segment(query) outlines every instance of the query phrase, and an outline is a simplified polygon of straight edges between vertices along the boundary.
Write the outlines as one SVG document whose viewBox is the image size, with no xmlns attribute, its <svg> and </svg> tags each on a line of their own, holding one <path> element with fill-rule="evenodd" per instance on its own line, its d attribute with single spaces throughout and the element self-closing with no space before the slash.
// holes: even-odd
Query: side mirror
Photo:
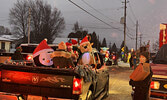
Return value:
<svg viewBox="0 0 167 100">
<path fill-rule="evenodd" d="M 101 64 L 97 64 L 97 69 L 101 68 Z"/>
<path fill-rule="evenodd" d="M 91 64 L 92 68 L 95 68 L 95 64 Z"/>
</svg>

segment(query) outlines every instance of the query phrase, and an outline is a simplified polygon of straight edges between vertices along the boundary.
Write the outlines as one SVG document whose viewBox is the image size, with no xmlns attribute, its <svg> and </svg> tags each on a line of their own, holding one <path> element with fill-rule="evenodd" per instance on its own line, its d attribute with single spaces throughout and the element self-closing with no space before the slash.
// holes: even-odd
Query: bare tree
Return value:
<svg viewBox="0 0 167 100">
<path fill-rule="evenodd" d="M 78 31 L 82 32 L 83 30 L 84 29 L 80 26 L 79 25 L 77 21 L 74 25 L 75 26 L 71 29 L 75 32 L 79 32 Z"/>
<path fill-rule="evenodd" d="M 23 37 L 27 37 L 27 32 L 26 34 L 27 29 L 27 25 L 28 19 L 27 20 L 28 16 L 28 11 L 29 7 L 28 6 L 28 2 L 26 2 L 28 1 L 18 0 L 16 4 L 14 4 L 14 8 L 10 9 L 10 15 L 9 13 L 10 20 L 10 24 L 13 26 L 13 30 L 16 36 L 17 35 Z"/>
<path fill-rule="evenodd" d="M 9 29 L 9 28 L 2 26 L 0 26 L 0 35 L 10 35 L 11 33 Z"/>
<path fill-rule="evenodd" d="M 159 49 L 159 41 L 157 39 L 152 45 L 153 52 L 157 52 Z"/>
<path fill-rule="evenodd" d="M 52 9 L 51 5 L 47 4 L 48 3 L 41 1 L 43 0 L 32 0 L 26 1 L 24 0 L 20 1 L 18 0 L 14 7 L 14 8 L 11 9 L 10 14 L 10 19 L 13 24 L 11 24 L 15 27 L 16 31 L 21 30 L 19 29 L 23 30 L 19 32 L 19 34 L 23 35 L 25 41 L 25 38 L 27 38 L 28 18 L 29 8 L 31 9 L 31 22 L 30 26 L 31 32 L 31 38 L 30 42 L 33 42 L 38 43 L 44 39 L 45 38 L 49 39 L 48 40 L 48 43 L 52 43 L 57 36 L 60 35 L 60 34 L 65 27 L 65 24 L 64 19 L 61 15 L 61 12 L 56 9 L 57 8 Z M 21 8 L 19 13 L 16 8 Z M 13 13 L 14 12 L 16 13 Z M 27 17 L 24 17 L 25 16 Z"/>
</svg>

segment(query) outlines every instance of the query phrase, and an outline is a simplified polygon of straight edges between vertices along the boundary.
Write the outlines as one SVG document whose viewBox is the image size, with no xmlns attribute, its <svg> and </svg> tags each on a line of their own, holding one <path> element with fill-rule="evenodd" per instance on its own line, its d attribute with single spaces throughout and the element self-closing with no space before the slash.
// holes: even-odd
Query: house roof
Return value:
<svg viewBox="0 0 167 100">
<path fill-rule="evenodd" d="M 1 35 L 0 37 L 2 37 L 8 39 L 15 40 L 19 39 L 19 38 L 13 35 Z"/>
<path fill-rule="evenodd" d="M 0 41 L 11 41 L 18 40 L 18 38 L 12 35 L 0 35 Z"/>
<path fill-rule="evenodd" d="M 68 42 L 69 38 L 55 38 L 54 42 L 53 40 L 53 44 L 59 45 L 58 44 L 63 41 L 64 42 Z"/>
<path fill-rule="evenodd" d="M 0 41 L 11 41 L 9 42 L 13 41 L 13 40 L 2 37 L 0 37 Z"/>
</svg>

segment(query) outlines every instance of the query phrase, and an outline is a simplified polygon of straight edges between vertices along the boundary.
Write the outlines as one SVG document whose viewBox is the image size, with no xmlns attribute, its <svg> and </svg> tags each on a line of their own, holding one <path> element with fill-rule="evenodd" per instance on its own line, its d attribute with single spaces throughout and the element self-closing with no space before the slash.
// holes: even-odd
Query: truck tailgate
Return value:
<svg viewBox="0 0 167 100">
<path fill-rule="evenodd" d="M 152 62 L 151 66 L 153 73 L 153 77 L 160 78 L 166 78 L 167 80 L 167 64 L 153 64 Z"/>
<path fill-rule="evenodd" d="M 2 65 L 1 68 L 0 92 L 18 93 L 20 94 L 44 96 L 62 98 L 75 98 L 75 95 L 72 95 L 73 81 L 74 76 L 76 77 L 80 77 L 74 70 L 70 69 L 61 69 L 47 68 L 35 67 L 31 67 L 11 65 Z"/>
</svg>

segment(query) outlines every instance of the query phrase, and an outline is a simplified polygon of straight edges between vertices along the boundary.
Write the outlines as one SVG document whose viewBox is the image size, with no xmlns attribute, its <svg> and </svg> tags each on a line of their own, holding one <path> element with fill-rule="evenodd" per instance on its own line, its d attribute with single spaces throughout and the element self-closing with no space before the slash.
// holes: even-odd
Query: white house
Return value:
<svg viewBox="0 0 167 100">
<path fill-rule="evenodd" d="M 1 37 L 0 38 L 0 52 L 6 51 L 7 52 L 11 51 L 10 50 L 12 40 Z"/>
<path fill-rule="evenodd" d="M 15 48 L 15 45 L 13 43 L 14 41 L 18 39 L 19 38 L 16 38 L 12 35 L 1 35 L 0 38 L 0 52 L 5 52 L 3 51 L 8 52 L 10 52 L 12 48 Z"/>
<path fill-rule="evenodd" d="M 53 44 L 57 45 L 61 42 L 63 41 L 64 42 L 68 42 L 69 38 L 55 38 L 55 41 L 54 39 Z"/>
</svg>

